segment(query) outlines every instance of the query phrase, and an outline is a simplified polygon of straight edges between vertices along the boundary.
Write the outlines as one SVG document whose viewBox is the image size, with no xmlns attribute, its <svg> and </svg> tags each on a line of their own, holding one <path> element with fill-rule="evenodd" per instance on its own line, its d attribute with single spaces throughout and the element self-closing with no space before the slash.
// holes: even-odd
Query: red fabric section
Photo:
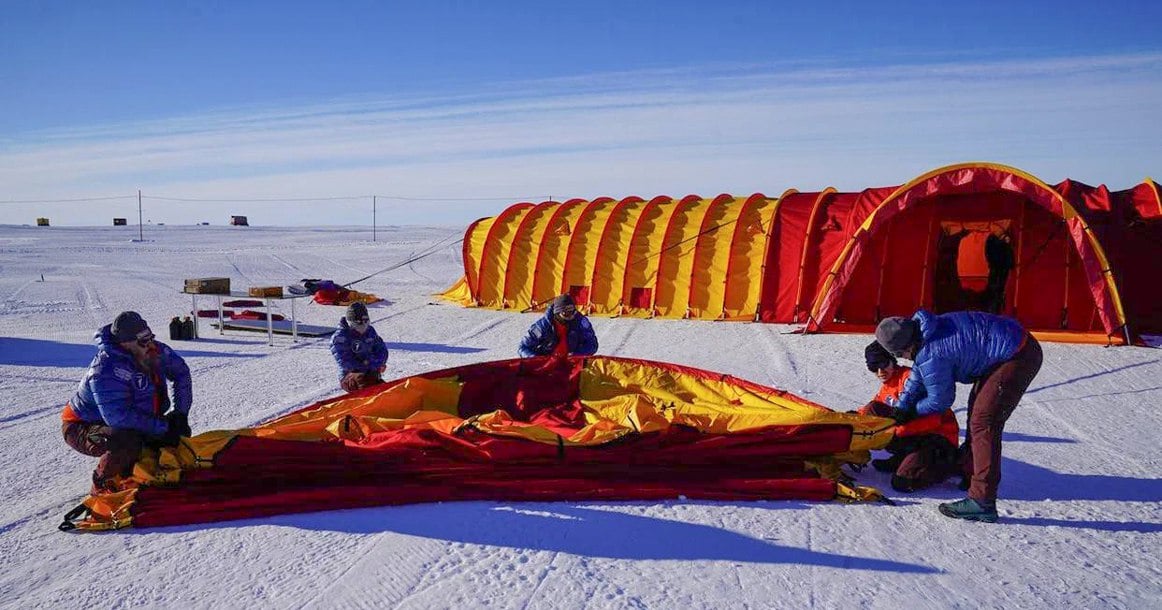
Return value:
<svg viewBox="0 0 1162 610">
<path fill-rule="evenodd" d="M 557 338 L 557 342 L 553 351 L 554 356 L 562 357 L 567 356 L 569 352 L 568 347 L 568 336 L 567 338 L 568 329 L 566 325 L 558 321 L 554 318 L 552 322 Z"/>
<path fill-rule="evenodd" d="M 868 228 L 872 241 L 927 202 L 935 202 L 938 221 L 964 215 L 976 216 L 1001 214 L 1010 220 L 1024 205 L 1026 217 L 1019 237 L 1025 244 L 1008 284 L 1013 290 L 1006 290 L 1005 310 L 1023 322 L 1027 327 L 1040 330 L 1086 330 L 1092 326 L 1092 314 L 1081 301 L 1082 292 L 1066 282 L 1076 273 L 1063 247 L 1070 247 L 1104 330 L 1114 333 L 1119 325 L 1113 299 L 1095 250 L 1077 218 L 1063 220 L 1063 206 L 1052 190 L 1013 172 L 998 167 L 962 166 L 932 175 L 910 187 L 877 211 Z M 818 330 L 832 320 L 857 269 L 867 272 L 871 265 L 859 265 L 866 254 L 873 251 L 862 234 L 856 234 L 857 241 L 842 264 L 827 293 L 819 300 L 818 321 L 807 330 Z M 886 305 L 882 302 L 902 292 L 919 292 L 919 305 L 931 307 L 934 299 L 932 278 L 893 270 L 881 291 L 880 316 L 909 314 L 916 308 L 897 303 Z M 931 266 L 937 261 L 932 247 L 936 232 L 929 227 L 920 234 L 929 236 L 929 241 L 917 240 L 913 233 L 909 239 L 900 239 L 901 230 L 893 230 L 893 241 L 906 241 L 911 251 L 905 255 L 916 259 L 919 243 L 925 243 L 929 255 L 919 257 Z M 1089 197 L 1089 205 L 1073 205 L 1083 218 L 1102 213 L 1110 198 L 1099 192 Z M 1082 192 L 1095 190 L 1079 183 L 1067 183 L 1063 190 L 1073 193 L 1072 200 L 1087 199 Z M 1068 231 L 1063 232 L 1061 248 L 1052 229 L 1060 228 L 1063 222 Z M 851 216 L 854 222 L 865 207 L 861 202 Z M 918 279 L 921 290 L 907 285 Z M 859 301 L 866 313 L 866 297 Z M 1028 262 L 1028 268 L 1021 268 L 1022 261 Z M 1048 298 L 1035 298 L 1043 292 Z"/>
<path fill-rule="evenodd" d="M 779 203 L 771 230 L 764 275 L 759 318 L 764 322 L 787 323 L 794 319 L 795 311 L 794 299 L 797 286 L 803 245 L 807 234 L 807 224 L 814 202 L 820 193 L 796 193 L 784 197 Z"/>
<path fill-rule="evenodd" d="M 452 434 L 417 428 L 374 433 L 358 442 L 308 442 L 239 437 L 215 457 L 214 467 L 186 472 L 177 487 L 141 487 L 133 507 L 134 524 L 142 527 L 218 521 L 300 512 L 422 502 L 461 500 L 545 501 L 556 500 L 653 500 L 685 497 L 714 500 L 784 499 L 829 500 L 835 496 L 835 482 L 805 470 L 803 459 L 846 451 L 853 435 L 848 425 L 774 426 L 731 434 L 711 434 L 676 425 L 663 432 L 632 434 L 603 445 L 577 447 L 540 443 L 517 437 L 493 436 L 467 426 Z M 458 377 L 463 382 L 459 410 L 464 418 L 500 407 L 515 420 L 535 423 L 566 434 L 585 425 L 577 402 L 581 372 L 587 361 L 604 359 L 647 364 L 663 370 L 734 383 L 755 393 L 782 394 L 779 390 L 723 375 L 676 365 L 606 357 L 516 359 L 465 366 L 423 375 L 432 378 Z M 382 391 L 385 386 L 361 391 Z"/>
<path fill-rule="evenodd" d="M 266 320 L 267 316 L 265 312 L 261 312 L 252 310 L 246 310 L 234 314 L 232 319 Z M 285 316 L 276 313 L 271 315 L 271 318 L 276 321 L 280 321 L 285 320 Z"/>
<path fill-rule="evenodd" d="M 744 434 L 709 435 L 678 426 L 664 433 L 635 436 L 622 442 L 601 446 L 560 448 L 519 439 L 492 437 L 473 431 L 453 437 L 430 430 L 404 430 L 375 434 L 359 445 L 266 440 L 243 436 L 217 456 L 214 468 L 189 472 L 180 486 L 140 488 L 133 509 L 135 526 L 143 527 L 217 521 L 310 511 L 450 500 L 642 500 L 675 499 L 679 494 L 695 499 L 782 499 L 829 500 L 835 496 L 835 482 L 804 472 L 801 458 L 786 457 L 841 451 L 850 443 L 850 427 L 832 426 L 773 427 Z"/>
</svg>

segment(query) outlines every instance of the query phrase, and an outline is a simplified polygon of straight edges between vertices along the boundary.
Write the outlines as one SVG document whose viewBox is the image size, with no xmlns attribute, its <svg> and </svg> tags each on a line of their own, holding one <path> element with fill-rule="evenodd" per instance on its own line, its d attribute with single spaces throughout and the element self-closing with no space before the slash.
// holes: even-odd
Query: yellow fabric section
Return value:
<svg viewBox="0 0 1162 610">
<path fill-rule="evenodd" d="M 591 293 L 592 313 L 617 315 L 619 311 L 626 271 L 625 266 L 627 252 L 634 227 L 646 204 L 645 200 L 618 206 L 617 210 L 609 216 L 602 232 L 604 236 L 598 250 L 595 262 Z"/>
<path fill-rule="evenodd" d="M 737 222 L 737 236 L 730 248 L 728 266 L 729 274 L 726 280 L 722 310 L 723 318 L 729 320 L 753 320 L 758 307 L 761 294 L 763 263 L 768 235 L 777 206 L 777 199 L 762 198 L 743 208 Z"/>
<path fill-rule="evenodd" d="M 582 286 L 589 287 L 589 295 L 593 295 L 591 283 L 595 257 L 602 231 L 617 202 L 612 199 L 601 202 L 594 202 L 587 207 L 587 212 L 578 222 L 569 245 L 569 250 L 564 271 L 564 284 L 557 289 L 562 293 L 569 292 L 573 286 Z M 578 305 L 584 308 L 585 304 L 579 301 Z"/>
<path fill-rule="evenodd" d="M 627 307 L 623 315 L 639 317 L 648 317 L 653 314 L 649 306 L 637 307 L 628 307 L 635 289 L 649 293 L 652 297 L 656 281 L 659 261 L 658 253 L 661 249 L 663 236 L 667 223 L 678 207 L 678 202 L 671 200 L 648 208 L 638 220 L 635 235 L 629 249 L 626 266 L 626 276 L 623 289 Z"/>
<path fill-rule="evenodd" d="M 736 224 L 745 200 L 732 198 L 710 207 L 702 225 L 702 234 L 695 241 L 696 245 L 692 258 L 691 288 L 689 306 L 691 317 L 714 319 L 722 316 L 724 299 L 726 270 L 731 254 L 730 250 Z"/>
<path fill-rule="evenodd" d="M 526 215 L 534 208 L 531 204 L 519 204 L 509 208 L 499 216 L 493 226 L 485 248 L 477 299 L 486 307 L 503 307 L 503 285 L 517 228 Z"/>
<path fill-rule="evenodd" d="M 472 297 L 468 285 L 466 276 L 463 276 L 450 287 L 443 292 L 436 295 L 440 298 L 465 306 L 472 306 L 476 304 Z"/>
<path fill-rule="evenodd" d="M 464 263 L 469 290 L 475 290 L 479 283 L 479 270 L 485 242 L 492 224 L 496 221 L 496 217 L 490 217 L 479 220 L 472 225 L 466 233 L 465 240 L 466 247 L 464 249 L 465 256 Z"/>
<path fill-rule="evenodd" d="M 693 205 L 681 209 L 674 218 L 668 242 L 664 244 L 659 265 L 658 286 L 655 305 L 658 317 L 681 318 L 685 317 L 689 300 L 691 275 L 693 267 L 693 253 L 702 221 L 709 211 L 711 200 L 702 199 Z"/>
<path fill-rule="evenodd" d="M 529 307 L 531 303 L 532 284 L 537 252 L 554 213 L 559 209 L 560 204 L 542 205 L 533 209 L 527 216 L 519 234 L 514 237 L 504 288 L 504 299 L 511 308 L 519 311 Z"/>
<path fill-rule="evenodd" d="M 892 437 L 894 422 L 888 419 L 835 412 L 795 396 L 772 393 L 756 393 L 725 376 L 720 380 L 705 379 L 640 363 L 603 359 L 590 359 L 581 375 L 581 400 L 593 417 L 644 431 L 662 429 L 672 424 L 682 424 L 712 433 L 735 432 L 774 425 L 835 424 L 851 425 L 854 431 L 850 451 L 864 451 L 885 447 Z"/>
<path fill-rule="evenodd" d="M 564 210 L 550 223 L 539 251 L 535 258 L 536 264 L 534 280 L 531 288 L 533 301 L 540 305 L 547 302 L 560 293 L 560 285 L 570 241 L 578 228 L 580 218 L 588 203 L 582 201 L 563 205 Z"/>
</svg>

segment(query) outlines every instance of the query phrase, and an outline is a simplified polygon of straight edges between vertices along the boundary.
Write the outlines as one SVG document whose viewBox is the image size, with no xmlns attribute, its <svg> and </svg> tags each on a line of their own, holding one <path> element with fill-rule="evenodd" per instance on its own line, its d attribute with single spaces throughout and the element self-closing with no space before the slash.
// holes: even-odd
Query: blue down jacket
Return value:
<svg viewBox="0 0 1162 610">
<path fill-rule="evenodd" d="M 330 343 L 331 352 L 340 369 L 339 379 L 352 372 L 378 374 L 387 361 L 389 353 L 385 343 L 372 326 L 368 326 L 367 331 L 361 336 L 351 328 L 345 317 L 339 321 L 339 327 L 332 335 Z"/>
<path fill-rule="evenodd" d="M 150 375 L 138 369 L 131 353 L 120 347 L 111 334 L 111 325 L 106 325 L 97 332 L 94 338 L 99 349 L 70 403 L 74 414 L 81 420 L 92 423 L 101 422 L 111 427 L 137 430 L 149 436 L 161 437 L 167 432 L 168 424 L 164 414 L 172 401 L 173 408 L 187 415 L 192 405 L 192 382 L 189 368 L 182 358 L 167 345 L 158 341 L 159 363 L 159 383 L 172 382 L 172 399 L 166 395 L 165 388 L 156 386 Z"/>
<path fill-rule="evenodd" d="M 518 348 L 518 352 L 521 357 L 546 356 L 552 354 L 556 346 L 558 339 L 551 312 L 546 311 L 544 315 L 533 323 Z M 589 321 L 584 315 L 579 313 L 571 320 L 566 322 L 567 330 L 567 346 L 570 354 L 591 355 L 597 351 L 598 343 L 594 330 Z"/>
<path fill-rule="evenodd" d="M 899 408 L 913 411 L 919 415 L 935 414 L 951 407 L 955 398 L 955 382 L 971 384 L 989 372 L 997 365 L 1013 357 L 1020 347 L 1026 335 L 1025 329 L 1015 319 L 979 312 L 959 312 L 937 315 L 921 309 L 913 317 L 919 324 L 922 337 L 921 347 L 915 357 L 912 372 L 901 393 Z"/>
</svg>

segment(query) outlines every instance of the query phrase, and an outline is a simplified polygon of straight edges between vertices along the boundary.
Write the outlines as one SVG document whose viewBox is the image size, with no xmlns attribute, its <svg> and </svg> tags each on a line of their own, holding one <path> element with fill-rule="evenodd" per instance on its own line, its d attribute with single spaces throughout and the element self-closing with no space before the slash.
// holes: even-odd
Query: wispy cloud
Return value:
<svg viewBox="0 0 1162 610">
<path fill-rule="evenodd" d="M 932 167 L 965 160 L 991 160 L 1015 165 L 1051 181 L 1072 177 L 1124 189 L 1162 168 L 1162 54 L 1139 54 L 1027 61 L 955 62 L 862 66 L 820 62 L 708 67 L 605 74 L 505 83 L 458 95 L 344 99 L 312 105 L 231 109 L 158 121 L 14 134 L 0 139 L 0 201 L 129 193 L 141 188 L 149 194 L 197 198 L 316 197 L 375 194 L 456 198 L 550 194 L 558 197 L 641 194 L 782 192 L 785 188 L 816 189 L 830 185 L 850 189 L 903 182 Z M 414 204 L 397 206 L 395 222 L 459 222 L 503 206 Z M 283 223 L 358 222 L 363 220 L 298 205 Z M 172 222 L 195 220 L 189 206 L 174 204 L 156 214 Z M 0 222 L 28 222 L 29 209 L 0 205 Z M 74 210 L 79 222 L 104 222 L 107 215 L 94 205 Z"/>
</svg>

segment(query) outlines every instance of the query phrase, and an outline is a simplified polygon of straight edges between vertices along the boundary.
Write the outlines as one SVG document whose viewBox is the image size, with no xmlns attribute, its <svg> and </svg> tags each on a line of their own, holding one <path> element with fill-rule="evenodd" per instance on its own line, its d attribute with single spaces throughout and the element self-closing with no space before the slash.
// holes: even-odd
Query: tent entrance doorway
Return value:
<svg viewBox="0 0 1162 610">
<path fill-rule="evenodd" d="M 1103 329 L 1082 261 L 1063 217 L 1049 211 L 1017 192 L 990 191 L 974 193 L 938 195 L 922 199 L 895 216 L 872 235 L 844 291 L 834 319 L 828 322 L 833 331 L 836 324 L 871 328 L 885 316 L 908 316 L 921 307 L 937 313 L 964 310 L 992 312 L 1016 317 L 1032 331 L 1087 333 Z"/>
<path fill-rule="evenodd" d="M 1001 314 L 1007 307 L 1008 278 L 1014 266 L 1014 253 L 1013 220 L 1008 218 L 983 221 L 941 221 L 936 248 L 936 260 L 932 270 L 931 282 L 933 287 L 932 306 L 936 313 L 963 310 L 976 310 Z"/>
</svg>

